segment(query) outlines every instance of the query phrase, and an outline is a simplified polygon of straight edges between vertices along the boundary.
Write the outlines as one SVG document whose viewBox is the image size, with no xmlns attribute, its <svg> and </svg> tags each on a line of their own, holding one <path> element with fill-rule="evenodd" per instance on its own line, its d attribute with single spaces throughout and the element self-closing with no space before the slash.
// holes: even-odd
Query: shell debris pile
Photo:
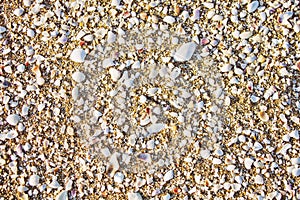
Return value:
<svg viewBox="0 0 300 200">
<path fill-rule="evenodd" d="M 300 199 L 300 154 L 299 150 L 300 108 L 300 43 L 300 4 L 299 0 L 273 1 L 241 0 L 232 2 L 226 1 L 142 1 L 123 0 L 99 1 L 93 0 L 59 1 L 31 0 L 13 1 L 3 0 L 0 7 L 0 175 L 0 199 L 127 199 L 131 200 L 150 199 Z"/>
</svg>

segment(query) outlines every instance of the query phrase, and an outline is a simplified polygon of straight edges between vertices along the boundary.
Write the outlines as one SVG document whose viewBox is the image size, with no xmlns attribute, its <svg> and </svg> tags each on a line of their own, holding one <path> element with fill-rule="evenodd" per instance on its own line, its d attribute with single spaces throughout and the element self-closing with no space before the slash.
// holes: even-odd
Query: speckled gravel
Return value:
<svg viewBox="0 0 300 200">
<path fill-rule="evenodd" d="M 300 43 L 300 0 L 272 1 L 241 0 L 232 2 L 226 1 L 139 1 L 125 0 L 97 1 L 58 1 L 28 0 L 16 1 L 3 0 L 0 5 L 0 199 L 55 199 L 59 200 L 74 199 L 216 199 L 300 199 L 300 144 L 299 140 L 300 118 Z M 102 71 L 95 72 L 101 82 L 95 84 L 96 93 L 82 93 L 80 85 L 91 83 L 91 71 L 98 69 L 91 65 L 88 71 L 85 65 L 87 60 L 93 57 L 93 52 L 103 52 L 107 46 L 116 47 L 119 37 L 135 29 L 168 32 L 188 39 L 177 44 L 178 48 L 172 49 L 178 38 L 174 38 L 169 44 L 149 52 L 139 41 L 143 37 L 137 36 L 134 48 L 124 53 L 112 54 L 104 59 L 97 58 Z M 82 114 L 91 109 L 83 99 L 99 98 L 94 106 L 92 122 L 101 126 L 100 132 L 92 129 L 94 137 L 90 141 L 95 145 L 86 145 L 87 133 L 78 127 Z M 159 145 L 165 148 L 169 159 L 154 169 L 144 168 L 135 172 L 127 170 L 129 165 L 122 164 L 128 157 L 116 150 L 125 149 L 128 156 L 138 151 L 136 167 L 153 165 L 153 155 L 165 156 L 163 148 L 157 149 Z M 137 78 L 138 83 L 131 82 L 132 71 L 148 68 L 151 73 Z M 141 130 L 138 135 L 125 125 L 130 122 Z M 97 138 L 100 134 L 110 146 L 104 148 Z M 124 113 L 137 121 L 121 121 Z M 163 78 L 166 74 L 173 79 L 169 82 Z M 179 90 L 173 90 L 172 83 L 176 83 Z M 121 88 L 133 88 L 123 93 Z M 150 101 L 152 107 L 144 107 Z M 125 109 L 128 104 L 130 98 L 130 109 Z M 133 40 L 124 40 L 126 45 Z M 154 85 L 154 77 L 159 77 Z M 158 121 L 165 116 L 164 121 Z M 170 141 L 175 141 L 172 147 Z"/>
</svg>

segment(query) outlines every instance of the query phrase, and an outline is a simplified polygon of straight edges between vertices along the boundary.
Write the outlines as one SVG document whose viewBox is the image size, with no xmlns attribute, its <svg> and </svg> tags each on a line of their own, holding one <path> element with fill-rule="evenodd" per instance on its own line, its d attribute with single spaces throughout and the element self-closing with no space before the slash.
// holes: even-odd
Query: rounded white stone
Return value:
<svg viewBox="0 0 300 200">
<path fill-rule="evenodd" d="M 13 139 L 17 137 L 18 136 L 18 132 L 15 130 L 11 130 L 7 133 L 6 138 L 9 139 Z"/>
<path fill-rule="evenodd" d="M 117 69 L 113 68 L 111 68 L 110 67 L 109 72 L 111 76 L 112 80 L 116 82 L 120 77 L 121 76 L 121 72 Z"/>
<path fill-rule="evenodd" d="M 25 7 L 30 7 L 31 3 L 31 1 L 29 0 L 23 0 L 23 3 Z"/>
<path fill-rule="evenodd" d="M 254 180 L 256 184 L 264 184 L 264 181 L 262 176 L 258 175 L 256 175 Z"/>
<path fill-rule="evenodd" d="M 28 182 L 30 186 L 35 186 L 39 184 L 40 177 L 37 175 L 31 175 Z"/>
<path fill-rule="evenodd" d="M 300 176 L 300 168 L 296 168 L 292 170 L 292 175 L 297 177 Z"/>
<path fill-rule="evenodd" d="M 200 154 L 203 159 L 207 159 L 210 155 L 211 154 L 209 150 L 202 150 L 201 149 Z"/>
<path fill-rule="evenodd" d="M 174 57 L 175 61 L 177 61 L 181 62 L 190 60 L 192 56 L 193 55 L 196 48 L 196 44 L 193 42 L 188 42 L 190 43 L 186 43 L 180 46 L 180 48 L 175 52 Z"/>
<path fill-rule="evenodd" d="M 245 168 L 249 170 L 250 170 L 254 161 L 254 160 L 250 158 L 246 158 L 244 161 Z"/>
<path fill-rule="evenodd" d="M 22 8 L 19 8 L 15 9 L 13 13 L 17 16 L 21 16 L 24 12 L 24 9 Z"/>
<path fill-rule="evenodd" d="M 170 170 L 164 175 L 163 180 L 164 178 L 164 182 L 166 182 L 174 178 L 174 174 L 173 170 Z"/>
<path fill-rule="evenodd" d="M 117 183 L 122 183 L 124 179 L 124 174 L 120 172 L 116 172 L 118 173 L 115 173 L 114 177 L 114 181 Z"/>
<path fill-rule="evenodd" d="M 259 2 L 258 1 L 254 1 L 250 3 L 249 3 L 247 7 L 248 12 L 251 13 L 255 11 L 258 7 L 259 6 Z"/>
<path fill-rule="evenodd" d="M 55 200 L 68 200 L 68 192 L 65 190 L 61 191 L 56 197 Z"/>
<path fill-rule="evenodd" d="M 79 89 L 77 86 L 73 88 L 72 91 L 72 98 L 75 100 L 77 100 L 79 96 Z"/>
<path fill-rule="evenodd" d="M 165 16 L 167 17 L 164 17 L 163 21 L 169 24 L 172 24 L 176 21 L 174 17 L 170 16 Z"/>
<path fill-rule="evenodd" d="M 17 125 L 20 120 L 20 116 L 16 114 L 10 114 L 12 115 L 8 115 L 6 119 L 6 120 L 9 124 L 14 126 Z"/>
<path fill-rule="evenodd" d="M 34 30 L 30 29 L 27 29 L 27 36 L 32 38 L 36 35 L 35 34 Z"/>
<path fill-rule="evenodd" d="M 143 200 L 142 196 L 138 193 L 129 193 L 127 194 L 128 200 Z"/>
<path fill-rule="evenodd" d="M 75 62 L 82 63 L 84 62 L 86 56 L 86 52 L 82 49 L 81 48 L 77 48 L 73 50 L 70 56 L 70 59 Z"/>
<path fill-rule="evenodd" d="M 73 73 L 72 76 L 73 80 L 79 83 L 84 81 L 86 77 L 85 76 L 82 72 L 77 71 Z"/>
</svg>

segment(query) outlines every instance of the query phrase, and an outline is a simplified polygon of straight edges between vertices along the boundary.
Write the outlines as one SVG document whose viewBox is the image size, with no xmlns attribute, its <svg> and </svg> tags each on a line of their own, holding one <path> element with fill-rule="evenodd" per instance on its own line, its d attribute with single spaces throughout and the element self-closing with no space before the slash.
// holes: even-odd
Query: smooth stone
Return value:
<svg viewBox="0 0 300 200">
<path fill-rule="evenodd" d="M 211 154 L 210 151 L 205 149 L 206 150 L 202 150 L 201 149 L 200 154 L 203 159 L 207 159 L 210 155 Z"/>
<path fill-rule="evenodd" d="M 259 6 L 259 2 L 258 1 L 254 1 L 250 3 L 249 3 L 247 7 L 248 12 L 251 13 L 255 11 L 258 7 Z"/>
<path fill-rule="evenodd" d="M 14 126 L 17 125 L 20 120 L 20 116 L 16 114 L 10 114 L 12 115 L 8 115 L 6 119 L 6 120 L 9 124 Z"/>
<path fill-rule="evenodd" d="M 120 172 L 117 172 L 114 176 L 114 181 L 117 183 L 122 183 L 124 179 L 124 174 Z"/>
<path fill-rule="evenodd" d="M 147 130 L 149 133 L 150 134 L 159 132 L 165 128 L 165 124 L 159 123 L 155 124 L 153 124 L 147 128 Z"/>
<path fill-rule="evenodd" d="M 32 38 L 36 35 L 35 34 L 34 30 L 30 29 L 27 29 L 27 36 Z"/>
<path fill-rule="evenodd" d="M 129 193 L 127 194 L 128 200 L 143 200 L 142 196 L 138 193 Z"/>
<path fill-rule="evenodd" d="M 86 53 L 83 49 L 79 48 L 77 48 L 73 50 L 70 56 L 70 59 L 75 62 L 79 63 L 83 63 L 85 59 L 86 55 Z"/>
<path fill-rule="evenodd" d="M 15 130 L 11 130 L 7 133 L 6 138 L 9 139 L 13 139 L 17 137 L 18 136 L 18 132 Z"/>
<path fill-rule="evenodd" d="M 61 191 L 56 197 L 55 200 L 68 200 L 68 192 L 65 190 Z"/>
<path fill-rule="evenodd" d="M 300 168 L 296 168 L 292 170 L 292 175 L 297 177 L 300 176 Z"/>
<path fill-rule="evenodd" d="M 40 177 L 37 175 L 31 175 L 28 182 L 30 186 L 35 186 L 39 184 Z"/>
<path fill-rule="evenodd" d="M 254 161 L 254 160 L 250 158 L 246 158 L 244 161 L 244 165 L 246 169 L 250 170 Z"/>
<path fill-rule="evenodd" d="M 190 60 L 192 56 L 193 55 L 196 48 L 196 44 L 193 42 L 188 42 L 190 43 L 186 43 L 180 46 L 180 48 L 175 52 L 174 57 L 175 61 L 177 61 L 181 62 Z"/>
<path fill-rule="evenodd" d="M 79 89 L 77 86 L 73 88 L 72 91 L 72 98 L 75 100 L 77 100 L 79 96 Z"/>
<path fill-rule="evenodd" d="M 15 9 L 13 13 L 17 16 L 21 16 L 24 12 L 24 9 L 22 8 L 19 8 Z"/>
<path fill-rule="evenodd" d="M 174 17 L 170 16 L 165 16 L 167 17 L 164 17 L 163 21 L 169 24 L 172 24 L 176 21 Z"/>
<path fill-rule="evenodd" d="M 260 185 L 264 184 L 264 180 L 262 176 L 258 175 L 256 175 L 254 180 L 256 184 L 260 184 Z"/>
<path fill-rule="evenodd" d="M 164 175 L 163 180 L 164 178 L 164 182 L 166 182 L 174 178 L 174 174 L 173 170 L 170 170 Z"/>
<path fill-rule="evenodd" d="M 77 71 L 72 74 L 72 79 L 77 82 L 79 83 L 84 81 L 86 77 L 85 76 L 82 72 Z"/>
<path fill-rule="evenodd" d="M 114 61 L 110 58 L 106 58 L 108 59 L 104 59 L 102 63 L 103 68 L 107 68 L 108 67 L 116 65 L 114 63 Z"/>
<path fill-rule="evenodd" d="M 118 70 L 114 68 L 110 68 L 109 71 L 110 74 L 113 81 L 116 82 L 118 79 L 119 81 L 120 75 L 121 77 L 121 72 Z"/>
<path fill-rule="evenodd" d="M 31 3 L 31 1 L 29 0 L 23 0 L 23 3 L 25 7 L 30 7 Z"/>
</svg>

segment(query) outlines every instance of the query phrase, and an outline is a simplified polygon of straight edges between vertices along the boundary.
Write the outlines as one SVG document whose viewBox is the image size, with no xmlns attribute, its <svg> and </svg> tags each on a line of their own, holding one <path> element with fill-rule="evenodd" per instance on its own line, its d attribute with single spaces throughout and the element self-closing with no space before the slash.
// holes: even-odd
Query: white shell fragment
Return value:
<svg viewBox="0 0 300 200">
<path fill-rule="evenodd" d="M 250 158 L 246 158 L 244 161 L 244 165 L 246 169 L 250 170 L 254 161 L 254 160 Z"/>
<path fill-rule="evenodd" d="M 181 62 L 190 60 L 192 56 L 193 55 L 196 48 L 196 44 L 193 42 L 188 42 L 190 43 L 186 43 L 180 46 L 180 48 L 175 52 L 174 56 L 174 60 L 177 61 Z"/>
<path fill-rule="evenodd" d="M 73 50 L 70 56 L 70 58 L 73 62 L 82 63 L 84 62 L 86 56 L 86 52 L 84 50 L 80 48 L 77 48 Z"/>
<path fill-rule="evenodd" d="M 17 125 L 20 120 L 20 116 L 16 114 L 10 114 L 12 115 L 8 115 L 6 119 L 6 120 L 9 124 L 14 126 Z"/>
<path fill-rule="evenodd" d="M 259 185 L 264 184 L 264 180 L 262 176 L 258 175 L 256 175 L 254 181 L 256 184 L 261 184 Z"/>
<path fill-rule="evenodd" d="M 258 7 L 259 6 L 259 2 L 257 1 L 252 1 L 252 2 L 248 4 L 247 9 L 249 13 L 251 13 L 255 11 Z"/>
</svg>

